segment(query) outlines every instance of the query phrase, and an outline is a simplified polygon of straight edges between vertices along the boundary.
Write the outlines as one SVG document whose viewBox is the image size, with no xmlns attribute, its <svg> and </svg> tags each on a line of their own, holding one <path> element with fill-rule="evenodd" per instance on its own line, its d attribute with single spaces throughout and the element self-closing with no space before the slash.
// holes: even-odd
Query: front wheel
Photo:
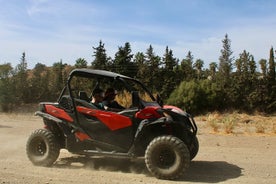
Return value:
<svg viewBox="0 0 276 184">
<path fill-rule="evenodd" d="M 190 159 L 192 160 L 197 154 L 199 150 L 199 144 L 198 139 L 196 136 L 193 140 L 189 149 L 190 149 Z"/>
<path fill-rule="evenodd" d="M 145 159 L 146 165 L 149 171 L 156 177 L 162 179 L 174 179 L 178 178 L 183 175 L 186 170 L 190 164 L 190 153 L 185 143 L 178 138 L 173 136 L 161 136 L 153 139 L 148 146 L 145 153 Z"/>
<path fill-rule="evenodd" d="M 38 129 L 33 132 L 30 136 L 27 142 L 26 147 L 26 152 L 29 159 L 34 165 L 43 166 L 50 166 L 56 161 L 58 157 L 60 152 L 60 148 L 59 144 L 54 135 L 52 132 L 46 129 Z"/>
</svg>

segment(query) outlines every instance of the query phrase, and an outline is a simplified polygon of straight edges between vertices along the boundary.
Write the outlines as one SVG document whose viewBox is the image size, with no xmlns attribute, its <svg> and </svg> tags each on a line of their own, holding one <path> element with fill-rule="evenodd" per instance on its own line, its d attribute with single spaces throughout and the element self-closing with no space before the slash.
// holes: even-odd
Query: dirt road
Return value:
<svg viewBox="0 0 276 184">
<path fill-rule="evenodd" d="M 27 138 L 32 131 L 43 126 L 41 119 L 32 115 L 12 115 L 0 114 L 0 184 L 15 183 L 45 184 L 62 183 L 87 183 L 100 184 L 104 183 L 108 184 L 113 183 L 123 184 L 146 183 L 156 184 L 183 183 L 249 183 L 254 184 L 267 183 L 269 184 L 276 183 L 276 136 L 262 135 L 253 136 L 243 135 L 221 135 L 211 134 L 203 129 L 206 127 L 199 122 L 199 135 L 200 149 L 198 155 L 192 162 L 190 167 L 185 176 L 176 181 L 171 181 L 159 180 L 151 176 L 148 172 L 143 162 L 130 162 L 126 160 L 117 160 L 97 158 L 89 159 L 74 155 L 62 150 L 59 158 L 53 167 L 48 168 L 33 166 L 27 158 L 25 151 L 25 146 Z"/>
</svg>

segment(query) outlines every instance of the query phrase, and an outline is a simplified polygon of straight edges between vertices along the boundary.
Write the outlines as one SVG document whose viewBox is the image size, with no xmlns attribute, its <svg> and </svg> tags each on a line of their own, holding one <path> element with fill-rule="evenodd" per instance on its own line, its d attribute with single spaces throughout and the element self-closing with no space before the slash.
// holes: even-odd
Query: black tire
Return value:
<svg viewBox="0 0 276 184">
<path fill-rule="evenodd" d="M 26 147 L 26 152 L 29 159 L 34 165 L 41 166 L 50 166 L 56 161 L 58 157 L 60 152 L 60 148 L 59 144 L 54 135 L 52 132 L 46 129 L 38 129 L 33 132 L 30 136 L 27 142 Z"/>
<path fill-rule="evenodd" d="M 190 148 L 190 159 L 193 160 L 197 154 L 199 150 L 199 144 L 198 139 L 199 138 L 195 137 L 192 142 Z"/>
<path fill-rule="evenodd" d="M 190 153 L 185 143 L 178 138 L 173 136 L 161 136 L 153 139 L 148 146 L 145 153 L 145 159 L 146 165 L 149 171 L 156 177 L 162 179 L 176 179 L 183 175 L 186 170 L 190 165 Z"/>
</svg>

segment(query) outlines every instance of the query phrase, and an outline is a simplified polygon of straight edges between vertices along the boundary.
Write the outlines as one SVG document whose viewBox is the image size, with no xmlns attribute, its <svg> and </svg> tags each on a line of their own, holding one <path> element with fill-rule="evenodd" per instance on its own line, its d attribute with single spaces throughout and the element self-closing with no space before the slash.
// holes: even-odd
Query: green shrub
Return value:
<svg viewBox="0 0 276 184">
<path fill-rule="evenodd" d="M 187 82 L 185 81 L 180 84 L 171 94 L 169 98 L 166 102 L 170 104 L 174 105 L 186 110 L 186 111 L 191 112 L 194 114 L 197 113 L 205 113 L 202 111 L 209 111 L 214 110 L 217 105 L 219 102 L 218 97 L 219 99 L 219 93 L 217 92 L 215 84 L 208 80 L 203 80 L 199 81 L 195 80 L 194 80 Z"/>
</svg>

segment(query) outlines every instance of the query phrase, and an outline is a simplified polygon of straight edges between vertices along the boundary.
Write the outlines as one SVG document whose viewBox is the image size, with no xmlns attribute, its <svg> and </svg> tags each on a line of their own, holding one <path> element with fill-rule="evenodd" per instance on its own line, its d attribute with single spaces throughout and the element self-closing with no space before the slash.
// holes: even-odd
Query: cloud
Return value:
<svg viewBox="0 0 276 184">
<path fill-rule="evenodd" d="M 235 58 L 245 49 L 255 56 L 256 61 L 260 58 L 268 57 L 268 53 L 271 46 L 276 45 L 274 37 L 276 21 L 274 11 L 270 11 L 273 4 L 271 0 L 261 6 L 254 2 L 247 4 L 243 2 L 238 6 L 232 1 L 228 3 L 220 1 L 176 1 L 172 4 L 166 0 L 159 3 L 144 1 L 135 2 L 125 1 L 120 2 L 114 1 L 85 1 L 63 0 L 56 1 L 52 0 L 31 0 L 27 2 L 18 0 L 16 4 L 9 1 L 2 1 L 0 20 L 0 37 L 1 41 L 0 56 L 0 62 L 5 61 L 17 62 L 21 56 L 22 52 L 26 52 L 31 67 L 37 62 L 46 62 L 47 66 L 62 59 L 70 64 L 74 64 L 75 60 L 81 57 L 91 61 L 93 52 L 92 47 L 96 47 L 101 39 L 105 45 L 107 53 L 112 58 L 117 51 L 119 46 L 123 46 L 126 42 L 130 42 L 133 53 L 145 52 L 151 44 L 156 54 L 162 57 L 165 51 L 166 46 L 173 50 L 174 56 L 180 59 L 184 59 L 190 50 L 196 59 L 202 59 L 207 67 L 210 62 L 217 62 L 222 48 L 222 41 L 227 33 L 232 42 L 232 48 Z"/>
<path fill-rule="evenodd" d="M 27 12 L 29 16 L 32 16 L 36 14 L 48 12 L 50 11 L 52 12 L 54 11 L 50 9 L 48 5 L 49 1 L 50 0 L 30 0 L 30 4 L 27 9 Z"/>
<path fill-rule="evenodd" d="M 276 47 L 276 40 L 272 38 L 275 33 L 276 26 L 274 27 L 248 27 L 240 29 L 233 29 L 229 31 L 230 40 L 232 37 L 232 47 L 235 52 L 236 57 L 245 50 L 250 53 L 254 56 L 256 61 L 260 61 L 258 60 L 263 59 L 269 58 L 269 51 L 271 47 L 272 46 Z"/>
</svg>

